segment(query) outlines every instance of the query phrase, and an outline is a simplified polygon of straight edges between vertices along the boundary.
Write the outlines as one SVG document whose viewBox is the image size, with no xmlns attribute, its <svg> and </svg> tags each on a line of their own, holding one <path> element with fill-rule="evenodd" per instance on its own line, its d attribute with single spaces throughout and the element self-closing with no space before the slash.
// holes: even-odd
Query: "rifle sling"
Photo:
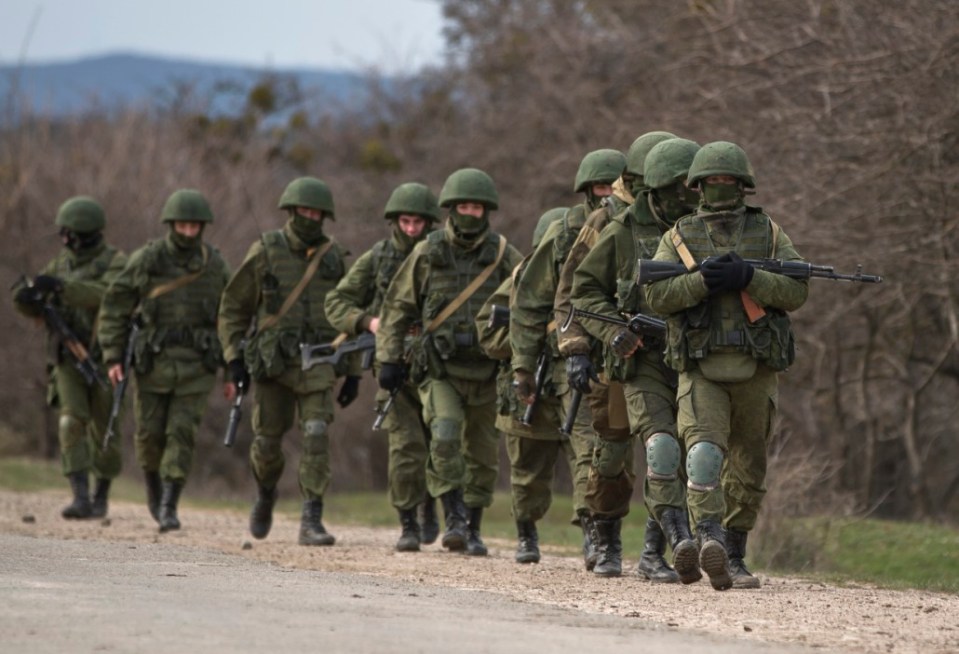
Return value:
<svg viewBox="0 0 959 654">
<path fill-rule="evenodd" d="M 200 278 L 204 272 L 209 258 L 209 251 L 207 245 L 202 245 L 202 265 L 200 270 L 196 272 L 186 274 L 151 289 L 147 294 L 146 299 L 154 299 L 178 289 L 186 286 Z"/>
<path fill-rule="evenodd" d="M 321 260 L 333 245 L 333 241 L 329 240 L 313 253 L 310 263 L 304 274 L 280 308 L 279 313 L 268 315 L 259 326 L 260 332 L 275 326 L 292 307 L 296 302 L 317 271 Z"/>
<path fill-rule="evenodd" d="M 496 259 L 490 264 L 455 298 L 435 317 L 424 327 L 424 332 L 428 334 L 433 332 L 447 319 L 482 286 L 499 264 L 505 252 L 507 242 L 504 236 L 500 236 L 499 244 Z"/>
</svg>

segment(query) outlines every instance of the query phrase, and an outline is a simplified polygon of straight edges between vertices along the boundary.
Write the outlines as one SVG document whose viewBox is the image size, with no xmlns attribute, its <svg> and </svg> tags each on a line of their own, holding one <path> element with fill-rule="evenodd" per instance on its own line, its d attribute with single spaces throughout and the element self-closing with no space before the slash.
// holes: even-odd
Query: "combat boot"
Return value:
<svg viewBox="0 0 959 654">
<path fill-rule="evenodd" d="M 303 504 L 298 544 L 310 546 L 325 546 L 334 545 L 335 537 L 327 532 L 322 522 L 323 504 L 322 499 L 305 500 Z"/>
<path fill-rule="evenodd" d="M 395 549 L 400 552 L 420 551 L 420 530 L 416 518 L 416 509 L 399 509 L 399 514 L 402 530 L 401 535 L 396 544 Z"/>
<path fill-rule="evenodd" d="M 107 479 L 98 478 L 96 484 L 91 506 L 91 517 L 100 518 L 105 517 L 108 512 L 108 497 L 111 484 L 111 480 Z"/>
<path fill-rule="evenodd" d="M 644 542 L 644 548 L 636 570 L 637 575 L 646 579 L 653 583 L 678 583 L 680 578 L 676 571 L 668 565 L 664 557 L 666 545 L 666 538 L 659 524 L 650 516 L 646 522 Z"/>
<path fill-rule="evenodd" d="M 538 535 L 535 523 L 532 521 L 517 521 L 518 544 L 515 556 L 516 563 L 538 563 L 540 560 L 540 551 L 538 545 Z"/>
<path fill-rule="evenodd" d="M 425 500 L 418 508 L 419 513 L 420 535 L 421 542 L 424 544 L 431 544 L 435 542 L 439 535 L 439 524 L 437 516 L 435 499 L 427 493 Z"/>
<path fill-rule="evenodd" d="M 461 551 L 465 549 L 468 537 L 466 519 L 466 509 L 463 501 L 462 490 L 456 489 L 443 494 L 440 498 L 444 509 L 446 528 L 441 541 L 442 546 L 452 551 Z"/>
<path fill-rule="evenodd" d="M 699 560 L 701 569 L 709 576 L 710 583 L 715 590 L 727 590 L 733 585 L 729 565 L 729 561 L 725 546 L 725 533 L 718 521 L 708 520 L 699 523 L 696 528 L 700 546 Z"/>
<path fill-rule="evenodd" d="M 732 587 L 738 589 L 756 589 L 761 587 L 760 580 L 747 569 L 744 562 L 748 532 L 737 530 L 726 530 L 726 548 L 732 580 Z"/>
<path fill-rule="evenodd" d="M 63 518 L 70 519 L 83 519 L 90 518 L 92 514 L 92 507 L 89 496 L 89 481 L 87 471 L 70 473 L 67 477 L 73 494 L 73 499 L 71 503 L 62 509 L 61 514 Z"/>
<path fill-rule="evenodd" d="M 162 492 L 159 511 L 159 531 L 163 533 L 174 530 L 179 530 L 181 526 L 177 516 L 177 510 L 179 497 L 183 487 L 183 482 L 171 480 L 162 480 Z"/>
<path fill-rule="evenodd" d="M 266 537 L 270 531 L 272 525 L 273 511 L 275 505 L 278 497 L 277 487 L 267 488 L 259 484 L 257 486 L 257 498 L 251 511 L 249 523 L 250 534 L 257 539 L 262 539 Z"/>
<path fill-rule="evenodd" d="M 159 523 L 160 502 L 162 493 L 162 485 L 159 473 L 155 471 L 148 471 L 144 470 L 144 475 L 147 494 L 147 501 L 148 509 L 153 519 Z"/>
<path fill-rule="evenodd" d="M 483 510 L 483 507 L 474 507 L 469 509 L 468 534 L 466 545 L 466 554 L 472 556 L 487 556 L 488 550 L 481 538 L 480 533 Z"/>
<path fill-rule="evenodd" d="M 673 507 L 668 507 L 662 511 L 660 518 L 660 525 L 673 553 L 673 565 L 682 583 L 686 584 L 695 583 L 703 577 L 699 565 L 699 547 L 690 532 L 686 510 Z"/>
<path fill-rule="evenodd" d="M 619 577 L 622 573 L 622 552 L 621 533 L 622 519 L 601 519 L 595 518 L 594 521 L 597 538 L 598 559 L 592 573 L 602 577 Z"/>
<path fill-rule="evenodd" d="M 579 514 L 580 524 L 583 531 L 583 543 L 582 548 L 585 567 L 587 571 L 592 571 L 596 564 L 599 555 L 596 546 L 598 539 L 596 534 L 594 521 L 588 512 L 583 510 Z"/>
</svg>

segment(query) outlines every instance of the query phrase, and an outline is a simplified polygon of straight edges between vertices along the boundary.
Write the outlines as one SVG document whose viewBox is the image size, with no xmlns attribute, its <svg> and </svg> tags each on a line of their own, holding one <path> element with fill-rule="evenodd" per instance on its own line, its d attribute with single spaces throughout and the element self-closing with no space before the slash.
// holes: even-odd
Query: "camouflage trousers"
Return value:
<svg viewBox="0 0 959 654">
<path fill-rule="evenodd" d="M 426 470 L 429 451 L 430 433 L 422 418 L 423 408 L 415 387 L 407 383 L 397 394 L 390 412 L 384 420 L 383 427 L 388 433 L 389 450 L 388 461 L 388 494 L 391 505 L 400 510 L 406 510 L 414 508 L 423 501 L 427 493 Z M 387 400 L 388 392 L 381 390 L 377 394 L 377 404 L 381 407 Z"/>
<path fill-rule="evenodd" d="M 698 369 L 682 373 L 679 380 L 677 425 L 687 451 L 697 442 L 710 442 L 720 447 L 725 454 L 720 487 L 705 491 L 688 488 L 687 501 L 693 525 L 706 520 L 722 521 L 727 529 L 750 531 L 754 526 L 766 491 L 765 482 L 768 444 L 771 440 L 778 402 L 778 373 L 760 365 L 752 378 L 741 382 L 717 382 L 706 379 Z"/>
<path fill-rule="evenodd" d="M 450 377 L 439 379 L 428 379 L 419 386 L 419 393 L 423 408 L 423 417 L 431 432 L 430 452 L 427 467 L 427 483 L 430 495 L 438 497 L 452 490 L 462 489 L 466 507 L 487 507 L 491 505 L 498 471 L 498 434 L 494 423 L 496 416 L 496 386 L 493 380 L 471 381 Z"/>
<path fill-rule="evenodd" d="M 622 385 L 616 382 L 606 383 L 591 382 L 592 392 L 585 398 L 588 402 L 592 420 L 591 425 L 596 436 L 594 448 L 586 485 L 585 501 L 592 515 L 605 519 L 619 518 L 627 514 L 635 480 L 633 442 L 630 432 L 626 402 Z"/>
<path fill-rule="evenodd" d="M 112 439 L 107 451 L 103 452 L 102 443 L 112 403 L 112 395 L 110 391 L 96 384 L 88 386 L 78 371 L 68 362 L 55 367 L 52 373 L 56 396 L 56 402 L 59 407 L 58 434 L 62 471 L 65 476 L 76 472 L 92 472 L 97 478 L 114 479 L 121 470 L 121 453 L 122 437 L 118 436 Z"/>
<path fill-rule="evenodd" d="M 137 427 L 135 435 L 135 446 L 138 465 L 145 471 L 158 473 L 163 480 L 185 482 L 192 467 L 196 435 L 207 405 L 208 392 L 187 394 L 147 392 L 137 389 L 135 405 Z"/>
</svg>

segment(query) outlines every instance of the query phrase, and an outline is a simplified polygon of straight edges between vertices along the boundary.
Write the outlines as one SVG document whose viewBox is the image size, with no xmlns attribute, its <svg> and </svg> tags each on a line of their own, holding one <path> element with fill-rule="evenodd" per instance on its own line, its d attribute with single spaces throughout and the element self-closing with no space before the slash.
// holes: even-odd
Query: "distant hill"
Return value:
<svg viewBox="0 0 959 654">
<path fill-rule="evenodd" d="M 134 54 L 120 53 L 55 63 L 16 65 L 0 65 L 0 96 L 5 102 L 15 84 L 19 92 L 38 113 L 64 115 L 95 107 L 110 109 L 132 106 L 150 106 L 173 98 L 175 87 L 183 85 L 191 86 L 202 97 L 219 85 L 233 85 L 244 94 L 256 82 L 268 74 L 294 78 L 305 95 L 312 97 L 332 97 L 344 102 L 362 91 L 363 76 L 355 73 L 317 69 L 257 69 L 243 66 L 170 59 Z M 216 109 L 229 111 L 224 94 L 220 94 L 220 105 Z"/>
</svg>

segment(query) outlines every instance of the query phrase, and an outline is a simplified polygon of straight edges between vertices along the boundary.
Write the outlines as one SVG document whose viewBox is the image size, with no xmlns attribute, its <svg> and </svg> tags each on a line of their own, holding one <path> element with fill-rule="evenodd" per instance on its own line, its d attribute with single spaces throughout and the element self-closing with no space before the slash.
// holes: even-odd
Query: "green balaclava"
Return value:
<svg viewBox="0 0 959 654">
<path fill-rule="evenodd" d="M 717 211 L 727 211 L 734 210 L 742 206 L 745 201 L 745 194 L 741 183 L 737 179 L 736 183 L 730 184 L 720 184 L 701 181 L 700 184 L 703 204 L 706 208 Z"/>
<path fill-rule="evenodd" d="M 746 192 L 755 188 L 755 177 L 752 167 L 744 150 L 736 144 L 723 141 L 717 141 L 705 145 L 697 152 L 689 169 L 688 186 L 700 190 L 703 208 L 715 211 L 728 211 L 736 209 L 744 205 Z M 736 178 L 736 184 L 723 184 L 707 183 L 706 179 L 713 176 L 728 176 Z"/>
<path fill-rule="evenodd" d="M 414 182 L 407 182 L 394 189 L 384 209 L 384 218 L 391 221 L 394 237 L 404 251 L 408 252 L 432 230 L 435 223 L 439 218 L 439 206 L 436 198 L 428 187 L 422 184 Z M 419 235 L 415 237 L 408 236 L 400 227 L 398 218 L 402 215 L 414 215 L 422 217 L 426 222 L 423 229 Z"/>
<path fill-rule="evenodd" d="M 88 196 L 77 196 L 67 200 L 60 206 L 54 223 L 60 228 L 60 235 L 64 245 L 76 255 L 93 251 L 102 241 L 102 231 L 105 226 L 105 214 L 101 205 L 94 199 Z"/>
<path fill-rule="evenodd" d="M 208 202 L 202 193 L 193 189 L 179 189 L 170 195 L 164 205 L 161 215 L 161 221 L 169 224 L 169 235 L 170 241 L 179 251 L 190 252 L 200 248 L 205 224 L 213 222 L 214 218 Z M 200 223 L 201 228 L 196 237 L 188 237 L 175 231 L 175 222 L 195 222 Z"/>
<path fill-rule="evenodd" d="M 644 181 L 649 190 L 650 197 L 657 209 L 657 217 L 669 226 L 673 225 L 679 218 L 696 210 L 700 200 L 698 192 L 687 187 L 685 183 L 690 165 L 700 148 L 699 144 L 687 139 L 675 138 L 661 141 L 650 149 L 644 162 Z"/>
<path fill-rule="evenodd" d="M 490 212 L 498 208 L 498 195 L 492 178 L 482 170 L 471 168 L 465 168 L 456 171 L 448 177 L 441 191 L 439 202 L 440 206 L 448 209 L 451 227 L 455 237 L 464 244 L 477 242 L 488 229 Z M 456 211 L 456 204 L 471 202 L 483 204 L 484 210 L 480 217 L 461 214 Z"/>
<path fill-rule="evenodd" d="M 289 208 L 290 218 L 290 227 L 292 232 L 302 241 L 307 245 L 312 246 L 318 243 L 324 238 L 323 229 L 323 217 L 319 220 L 313 220 L 302 215 L 298 212 L 296 207 Z"/>
<path fill-rule="evenodd" d="M 289 225 L 294 235 L 309 246 L 315 245 L 324 239 L 322 228 L 323 221 L 327 218 L 335 219 L 335 212 L 332 194 L 327 184 L 322 180 L 312 177 L 301 177 L 290 182 L 282 194 L 278 204 L 279 209 L 288 211 L 290 216 Z M 323 216 L 318 222 L 299 214 L 297 207 L 303 207 L 323 211 Z"/>
</svg>

